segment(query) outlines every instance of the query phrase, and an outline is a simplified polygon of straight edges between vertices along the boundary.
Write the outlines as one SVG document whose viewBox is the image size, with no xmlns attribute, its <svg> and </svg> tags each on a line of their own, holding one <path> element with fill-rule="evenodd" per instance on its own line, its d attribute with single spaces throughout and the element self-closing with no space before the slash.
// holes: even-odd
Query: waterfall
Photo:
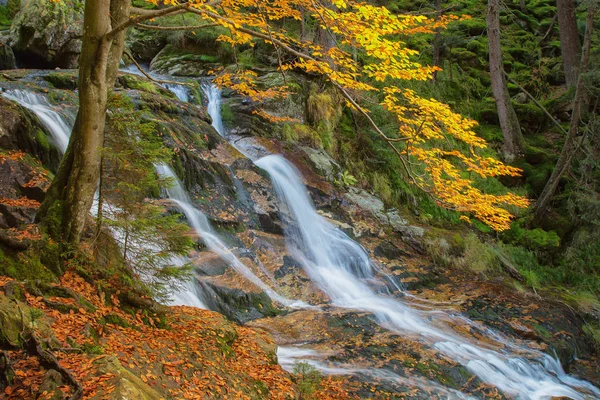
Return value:
<svg viewBox="0 0 600 400">
<path fill-rule="evenodd" d="M 200 85 L 203 91 L 207 98 L 207 109 L 210 116 L 212 120 L 212 125 L 219 134 L 224 137 L 225 135 L 225 131 L 222 119 L 221 112 L 221 107 L 222 101 L 221 92 L 219 88 L 215 85 L 209 82 L 204 82 Z"/>
<path fill-rule="evenodd" d="M 156 83 L 160 86 L 172 92 L 180 101 L 185 102 L 189 102 L 189 89 L 185 85 L 181 85 L 173 83 Z M 144 77 L 146 76 L 133 64 L 131 64 L 126 67 L 120 68 L 120 71 L 131 74 Z M 148 75 L 154 79 L 159 80 L 172 80 L 173 78 L 169 76 L 165 76 L 150 72 L 147 66 L 141 65 L 141 66 Z"/>
<path fill-rule="evenodd" d="M 215 253 L 230 265 L 235 270 L 266 293 L 271 299 L 283 305 L 290 307 L 304 307 L 305 303 L 288 299 L 278 294 L 266 284 L 257 276 L 242 262 L 238 258 L 219 237 L 212 227 L 206 216 L 199 210 L 192 206 L 191 202 L 183 186 L 170 167 L 164 164 L 159 164 L 155 166 L 157 171 L 162 177 L 169 178 L 174 182 L 173 186 L 167 190 L 168 198 L 174 202 L 182 211 L 185 215 L 189 223 L 196 233 L 209 249 Z"/>
<path fill-rule="evenodd" d="M 33 112 L 47 129 L 60 152 L 64 154 L 67 148 L 72 127 L 65 120 L 50 104 L 44 95 L 23 90 L 16 89 L 7 91 L 1 94 L 8 99 L 16 102 Z"/>
<path fill-rule="evenodd" d="M 367 255 L 357 244 L 318 215 L 297 170 L 281 156 L 271 155 L 258 160 L 255 164 L 269 173 L 281 204 L 289 213 L 289 220 L 284 220 L 289 250 L 301 263 L 309 276 L 330 298 L 334 305 L 343 308 L 368 312 L 374 315 L 378 324 L 399 334 L 416 336 L 446 356 L 463 365 L 485 382 L 494 385 L 507 394 L 524 399 L 543 399 L 562 396 L 574 399 L 585 399 L 584 394 L 600 397 L 600 391 L 589 383 L 566 375 L 558 361 L 545 354 L 511 344 L 506 339 L 501 344 L 515 352 L 534 354 L 537 360 L 530 360 L 503 352 L 489 349 L 478 343 L 474 343 L 434 326 L 423 313 L 412 309 L 399 300 L 375 293 L 367 284 L 364 279 L 372 273 Z"/>
</svg>

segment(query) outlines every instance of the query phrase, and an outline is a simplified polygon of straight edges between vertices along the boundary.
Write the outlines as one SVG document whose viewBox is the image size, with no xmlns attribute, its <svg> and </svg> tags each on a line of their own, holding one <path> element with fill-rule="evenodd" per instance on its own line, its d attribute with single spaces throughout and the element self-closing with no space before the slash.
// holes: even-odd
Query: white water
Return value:
<svg viewBox="0 0 600 400">
<path fill-rule="evenodd" d="M 242 262 L 238 258 L 219 237 L 212 227 L 206 216 L 199 210 L 193 207 L 181 183 L 174 173 L 171 168 L 164 164 L 155 165 L 157 171 L 162 177 L 169 178 L 174 182 L 172 187 L 167 190 L 168 197 L 182 210 L 191 226 L 209 249 L 215 253 L 225 261 L 239 273 L 262 290 L 273 300 L 283 305 L 290 307 L 305 307 L 305 303 L 288 299 L 278 294 L 266 284 L 257 276 Z"/>
<path fill-rule="evenodd" d="M 157 83 L 159 85 L 172 92 L 180 101 L 185 102 L 189 102 L 189 92 L 188 88 L 184 85 L 175 84 Z M 145 77 L 142 73 L 134 64 L 131 64 L 126 67 L 119 69 L 123 72 Z M 151 72 L 146 68 L 142 64 L 142 68 L 144 68 L 144 72 L 148 73 L 153 79 L 162 80 L 171 80 L 174 78 L 167 76 L 160 75 Z"/>
<path fill-rule="evenodd" d="M 326 364 L 318 360 L 324 356 L 313 349 L 302 347 L 278 347 L 277 352 L 278 361 L 284 370 L 293 373 L 295 368 L 299 362 L 307 363 L 319 371 L 326 375 L 349 375 L 366 377 L 370 380 L 375 380 L 381 382 L 387 382 L 393 385 L 399 385 L 411 387 L 418 387 L 419 389 L 434 393 L 438 396 L 446 396 L 447 399 L 472 399 L 472 397 L 467 396 L 453 389 L 446 388 L 434 382 L 422 378 L 414 377 L 403 377 L 387 369 L 369 368 L 362 368 L 332 365 Z"/>
<path fill-rule="evenodd" d="M 208 82 L 202 82 L 201 87 L 208 100 L 207 106 L 207 110 L 209 114 L 212 119 L 212 125 L 219 134 L 224 137 L 225 135 L 225 131 L 223 123 L 221 114 L 221 110 L 222 98 L 220 89 L 212 83 Z"/>
<path fill-rule="evenodd" d="M 16 102 L 33 112 L 47 129 L 50 133 L 58 149 L 63 155 L 67 148 L 72 127 L 66 123 L 64 119 L 50 104 L 42 94 L 34 93 L 28 91 L 18 90 L 9 90 L 1 94 L 6 98 Z"/>
<path fill-rule="evenodd" d="M 518 348 L 522 352 L 532 354 L 537 359 L 529 360 L 504 351 L 489 350 L 482 344 L 472 342 L 451 332 L 435 327 L 422 312 L 412 309 L 397 299 L 382 296 L 374 292 L 363 279 L 372 273 L 369 259 L 361 247 L 317 214 L 298 172 L 290 163 L 281 156 L 271 155 L 258 160 L 255 164 L 269 173 L 282 206 L 289 211 L 289 220 L 285 221 L 287 242 L 290 251 L 302 264 L 308 275 L 330 298 L 333 304 L 339 307 L 372 313 L 380 325 L 400 334 L 417 336 L 424 343 L 433 347 L 446 356 L 463 365 L 485 382 L 494 385 L 510 396 L 526 399 L 545 399 L 562 396 L 577 399 L 600 397 L 600 391 L 589 383 L 566 375 L 558 361 L 545 354 L 524 348 Z M 513 349 L 518 347 L 506 341 L 500 344 Z"/>
<path fill-rule="evenodd" d="M 54 109 L 47 100 L 44 95 L 21 90 L 10 90 L 1 94 L 8 99 L 16 102 L 33 112 L 39 119 L 42 124 L 47 128 L 61 153 L 63 155 L 67 148 L 72 128 L 65 118 Z M 200 300 L 198 290 L 192 282 L 185 282 L 180 290 L 173 292 L 173 299 L 170 304 L 175 305 L 187 305 L 202 308 L 206 308 Z M 112 227 L 111 231 L 116 241 L 121 244 L 124 242 L 124 233 L 118 229 Z M 148 243 L 138 243 L 140 256 L 144 251 L 153 251 L 153 245 Z M 96 192 L 91 210 L 94 217 L 97 213 L 98 201 L 98 192 Z M 170 260 L 173 264 L 182 266 L 185 264 L 185 260 L 179 257 L 175 257 Z M 106 208 L 105 215 L 109 216 L 111 213 L 119 211 L 109 204 L 105 203 Z M 151 277 L 145 277 L 151 281 Z"/>
</svg>

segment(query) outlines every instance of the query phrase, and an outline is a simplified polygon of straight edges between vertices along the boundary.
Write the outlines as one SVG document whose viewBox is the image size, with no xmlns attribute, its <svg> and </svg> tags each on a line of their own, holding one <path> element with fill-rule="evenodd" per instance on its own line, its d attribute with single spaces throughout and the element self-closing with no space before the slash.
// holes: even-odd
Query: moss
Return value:
<svg viewBox="0 0 600 400">
<path fill-rule="evenodd" d="M 53 72 L 44 76 L 43 79 L 54 86 L 54 87 L 59 89 L 74 90 L 77 88 L 77 75 L 70 73 L 61 73 Z"/>
<path fill-rule="evenodd" d="M 228 124 L 233 122 L 234 118 L 234 114 L 229 104 L 225 103 L 224 102 L 221 106 L 221 116 L 224 123 Z"/>
<path fill-rule="evenodd" d="M 0 248 L 0 275 L 8 276 L 20 281 L 29 280 L 40 280 L 46 282 L 52 282 L 56 280 L 56 276 L 47 268 L 42 263 L 35 255 L 33 255 L 31 250 L 25 253 L 19 253 L 13 256 L 7 254 Z"/>
<path fill-rule="evenodd" d="M 103 325 L 111 324 L 125 328 L 127 328 L 131 327 L 131 324 L 130 324 L 124 319 L 120 316 L 116 314 L 110 314 L 103 316 L 99 321 L 100 324 Z"/>
<path fill-rule="evenodd" d="M 35 138 L 37 143 L 45 150 L 49 150 L 50 148 L 50 144 L 46 135 L 41 129 L 37 129 L 35 133 Z"/>
</svg>

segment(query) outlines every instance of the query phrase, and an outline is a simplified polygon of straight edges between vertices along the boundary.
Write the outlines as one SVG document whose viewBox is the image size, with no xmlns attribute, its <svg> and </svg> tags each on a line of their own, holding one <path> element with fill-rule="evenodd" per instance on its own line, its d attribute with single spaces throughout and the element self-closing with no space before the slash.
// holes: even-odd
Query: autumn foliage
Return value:
<svg viewBox="0 0 600 400">
<path fill-rule="evenodd" d="M 476 186 L 479 179 L 519 175 L 520 171 L 484 154 L 487 143 L 474 133 L 476 122 L 453 112 L 448 106 L 436 100 L 421 97 L 416 92 L 403 88 L 403 81 L 429 81 L 438 67 L 419 64 L 416 51 L 405 45 L 408 36 L 431 33 L 447 25 L 455 16 L 444 16 L 435 19 L 417 15 L 397 15 L 385 8 L 358 1 L 336 0 L 330 2 L 307 0 L 275 1 L 252 0 L 188 1 L 169 0 L 162 3 L 199 15 L 209 25 L 217 24 L 229 31 L 217 39 L 234 47 L 241 45 L 253 46 L 258 40 L 273 45 L 278 56 L 280 73 L 292 70 L 323 76 L 340 91 L 348 107 L 358 111 L 401 160 L 408 180 L 430 195 L 439 205 L 465 214 L 462 219 L 469 220 L 469 214 L 496 230 L 508 229 L 512 215 L 505 207 L 526 207 L 529 203 L 526 198 L 509 193 L 501 195 L 486 193 Z M 257 101 L 286 95 L 288 87 L 260 89 L 255 82 L 256 74 L 238 66 L 237 70 L 221 70 L 215 80 L 217 84 L 229 87 Z M 283 28 L 279 22 L 285 19 L 301 20 L 304 16 L 301 10 L 315 20 L 336 43 L 330 49 L 309 41 L 303 41 Z M 365 93 L 375 94 L 390 114 L 390 118 L 397 120 L 398 130 L 393 136 L 383 133 L 370 116 L 368 106 L 361 103 Z M 281 117 L 270 116 L 263 111 L 260 115 L 280 123 Z M 353 56 L 357 51 L 364 55 L 358 63 Z"/>
<path fill-rule="evenodd" d="M 267 333 L 229 323 L 218 313 L 191 307 L 175 307 L 163 310 L 162 316 L 141 310 L 130 310 L 119 301 L 119 292 L 108 293 L 98 289 L 70 270 L 55 287 L 70 291 L 76 297 L 42 296 L 26 293 L 26 302 L 32 309 L 42 311 L 35 319 L 49 319 L 55 340 L 42 336 L 41 341 L 50 343 L 58 339 L 60 349 L 52 351 L 62 367 L 66 368 L 83 385 L 83 399 L 109 398 L 118 385 L 117 371 L 104 368 L 106 358 L 115 355 L 124 367 L 167 399 L 200 399 L 204 398 L 235 399 L 267 398 L 274 399 L 298 398 L 295 387 L 290 375 L 281 369 L 269 351 L 276 349 Z M 9 354 L 15 374 L 12 384 L 6 387 L 3 394 L 6 399 L 32 399 L 39 390 L 46 372 L 39 359 L 23 350 L 10 350 Z M 325 379 L 318 395 L 320 399 L 350 399 L 338 379 Z M 66 383 L 59 387 L 66 399 L 73 394 L 73 388 Z M 10 282 L 10 278 L 0 277 L 0 288 Z M 35 398 L 51 398 L 52 391 Z"/>
</svg>

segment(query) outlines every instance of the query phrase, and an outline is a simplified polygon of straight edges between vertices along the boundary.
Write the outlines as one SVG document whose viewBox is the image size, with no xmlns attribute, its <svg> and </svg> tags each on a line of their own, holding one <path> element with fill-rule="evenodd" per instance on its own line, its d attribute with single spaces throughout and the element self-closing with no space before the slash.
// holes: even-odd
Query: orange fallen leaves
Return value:
<svg viewBox="0 0 600 400">
<path fill-rule="evenodd" d="M 273 363 L 269 352 L 271 340 L 266 333 L 229 323 L 220 315 L 210 311 L 187 307 L 173 307 L 165 316 L 169 326 L 155 316 L 141 310 L 135 313 L 125 312 L 118 304 L 118 296 L 104 294 L 75 273 L 68 271 L 61 279 L 60 286 L 71 289 L 87 300 L 93 307 L 71 309 L 67 312 L 61 312 L 48 305 L 42 297 L 25 294 L 29 306 L 43 310 L 52 321 L 53 332 L 64 348 L 100 346 L 104 354 L 95 356 L 83 353 L 59 351 L 54 352 L 61 365 L 70 370 L 84 387 L 84 400 L 96 396 L 105 397 L 114 390 L 119 378 L 110 371 L 103 370 L 98 366 L 107 355 L 115 355 L 125 367 L 154 389 L 169 398 L 182 399 L 216 398 L 235 399 L 269 398 L 282 400 L 296 398 L 295 387 L 289 374 Z M 43 368 L 34 367 L 36 357 L 28 357 L 23 361 L 32 365 L 25 369 L 17 368 L 24 375 L 18 385 L 8 388 L 8 399 L 28 399 L 32 397 L 23 391 L 25 382 L 38 389 L 44 373 Z M 348 398 L 341 381 L 325 379 L 320 399 L 332 400 Z M 49 301 L 78 307 L 74 298 L 49 297 Z M 91 331 L 95 331 L 100 337 L 96 344 L 92 338 Z M 8 278 L 0 278 L 0 284 L 8 282 Z M 64 387 L 67 394 L 72 392 L 72 388 Z"/>
</svg>

